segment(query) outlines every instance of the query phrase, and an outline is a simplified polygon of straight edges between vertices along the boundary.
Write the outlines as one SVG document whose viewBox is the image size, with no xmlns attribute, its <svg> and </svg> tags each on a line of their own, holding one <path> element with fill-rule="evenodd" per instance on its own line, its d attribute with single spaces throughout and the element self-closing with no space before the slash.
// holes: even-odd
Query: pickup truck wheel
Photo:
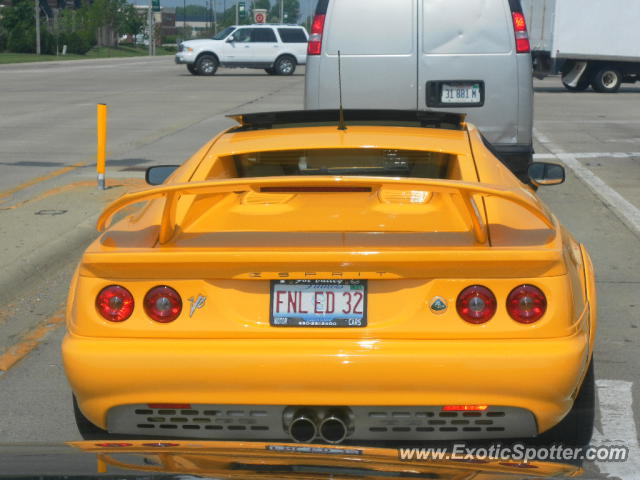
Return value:
<svg viewBox="0 0 640 480">
<path fill-rule="evenodd" d="M 622 82 L 622 76 L 619 70 L 612 68 L 604 68 L 597 71 L 591 80 L 591 84 L 594 90 L 601 93 L 614 93 L 618 91 Z"/>
<path fill-rule="evenodd" d="M 215 56 L 207 54 L 203 54 L 196 61 L 195 65 L 200 75 L 210 76 L 215 75 L 218 67 L 219 63 Z"/>
<path fill-rule="evenodd" d="M 591 440 L 593 430 L 595 413 L 595 392 L 594 359 L 592 358 L 588 370 L 574 403 L 573 407 L 562 421 L 557 425 L 539 437 L 544 443 L 550 445 L 555 443 L 569 446 L 584 447 L 588 445 Z"/>
<path fill-rule="evenodd" d="M 198 70 L 195 65 L 196 64 L 187 64 L 186 67 L 189 72 L 193 75 L 197 75 L 199 74 Z"/>
<path fill-rule="evenodd" d="M 273 69 L 275 68 L 264 68 L 265 72 L 270 75 L 275 75 L 276 73 L 277 72 Z"/>
<path fill-rule="evenodd" d="M 275 73 L 279 75 L 291 75 L 295 72 L 296 66 L 296 61 L 293 57 L 287 56 L 282 56 L 275 61 L 274 67 Z"/>
</svg>

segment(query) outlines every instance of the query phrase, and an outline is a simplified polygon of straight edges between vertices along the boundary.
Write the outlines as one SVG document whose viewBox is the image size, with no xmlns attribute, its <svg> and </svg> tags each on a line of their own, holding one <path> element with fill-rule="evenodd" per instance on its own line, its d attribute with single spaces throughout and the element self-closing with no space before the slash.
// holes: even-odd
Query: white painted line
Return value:
<svg viewBox="0 0 640 480">
<path fill-rule="evenodd" d="M 534 134 L 538 141 L 543 144 L 566 166 L 597 196 L 606 204 L 630 230 L 640 237 L 640 210 L 624 198 L 616 191 L 610 187 L 589 169 L 584 166 L 577 160 L 573 154 L 567 153 L 561 148 L 555 144 L 546 136 L 534 128 Z"/>
<path fill-rule="evenodd" d="M 629 450 L 627 462 L 596 462 L 601 472 L 608 476 L 622 480 L 637 480 L 640 473 L 640 447 L 638 442 L 637 431 L 633 413 L 632 382 L 616 380 L 603 380 L 596 380 L 601 417 L 602 433 L 595 429 L 591 445 L 596 447 L 609 445 L 614 446 L 626 446 Z"/>
<path fill-rule="evenodd" d="M 581 152 L 577 153 L 565 153 L 566 155 L 570 155 L 577 159 L 598 159 L 602 158 L 621 159 L 629 159 L 637 157 L 640 158 L 640 152 Z M 552 153 L 541 154 L 534 154 L 534 159 L 545 160 L 552 160 L 557 158 L 557 155 Z"/>
</svg>

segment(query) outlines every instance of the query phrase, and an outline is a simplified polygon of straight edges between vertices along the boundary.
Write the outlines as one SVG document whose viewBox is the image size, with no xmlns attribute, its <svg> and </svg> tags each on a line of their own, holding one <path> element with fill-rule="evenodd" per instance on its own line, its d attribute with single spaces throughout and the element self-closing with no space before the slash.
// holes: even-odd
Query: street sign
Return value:
<svg viewBox="0 0 640 480">
<path fill-rule="evenodd" d="M 155 12 L 160 12 L 161 10 L 160 4 L 160 0 L 152 0 L 152 11 Z"/>
<path fill-rule="evenodd" d="M 245 18 L 246 16 L 246 6 L 245 2 L 239 2 L 238 7 L 238 11 L 240 19 L 241 18 Z"/>
<path fill-rule="evenodd" d="M 257 24 L 262 24 L 266 23 L 267 11 L 266 9 L 253 9 L 254 17 L 254 22 Z"/>
</svg>

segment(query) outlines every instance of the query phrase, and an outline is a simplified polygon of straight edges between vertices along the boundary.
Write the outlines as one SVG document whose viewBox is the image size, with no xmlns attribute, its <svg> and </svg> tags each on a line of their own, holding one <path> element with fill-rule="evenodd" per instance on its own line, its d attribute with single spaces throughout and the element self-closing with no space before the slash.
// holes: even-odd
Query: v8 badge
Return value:
<svg viewBox="0 0 640 480">
<path fill-rule="evenodd" d="M 201 308 L 205 305 L 206 301 L 206 296 L 200 295 L 196 296 L 198 297 L 191 297 L 188 299 L 191 304 L 190 309 L 190 315 L 188 316 L 192 317 L 196 311 L 196 310 Z"/>
</svg>

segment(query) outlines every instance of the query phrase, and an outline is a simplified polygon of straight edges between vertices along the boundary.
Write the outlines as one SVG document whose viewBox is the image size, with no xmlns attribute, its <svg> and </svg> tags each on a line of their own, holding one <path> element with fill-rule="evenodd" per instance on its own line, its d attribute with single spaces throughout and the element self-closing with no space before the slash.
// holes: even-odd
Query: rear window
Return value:
<svg viewBox="0 0 640 480">
<path fill-rule="evenodd" d="M 414 0 L 393 0 L 386 9 L 372 8 L 370 0 L 349 0 L 332 2 L 330 16 L 325 27 L 329 53 L 336 56 L 339 49 L 343 55 L 397 55 L 413 53 L 416 33 L 415 26 Z"/>
<path fill-rule="evenodd" d="M 423 49 L 426 54 L 480 54 L 507 53 L 511 51 L 513 42 L 512 20 L 504 0 L 486 0 L 480 1 L 458 0 L 424 0 L 423 19 L 424 28 Z"/>
<path fill-rule="evenodd" d="M 447 178 L 448 167 L 453 156 L 447 153 L 423 151 L 379 149 L 315 149 L 311 150 L 297 150 L 266 152 L 257 152 L 233 156 L 238 177 L 257 177 L 303 175 L 331 175 L 384 176 L 441 179 Z"/>
<path fill-rule="evenodd" d="M 278 31 L 280 37 L 283 43 L 307 43 L 307 38 L 305 34 L 302 29 L 296 28 L 279 28 Z"/>
</svg>

